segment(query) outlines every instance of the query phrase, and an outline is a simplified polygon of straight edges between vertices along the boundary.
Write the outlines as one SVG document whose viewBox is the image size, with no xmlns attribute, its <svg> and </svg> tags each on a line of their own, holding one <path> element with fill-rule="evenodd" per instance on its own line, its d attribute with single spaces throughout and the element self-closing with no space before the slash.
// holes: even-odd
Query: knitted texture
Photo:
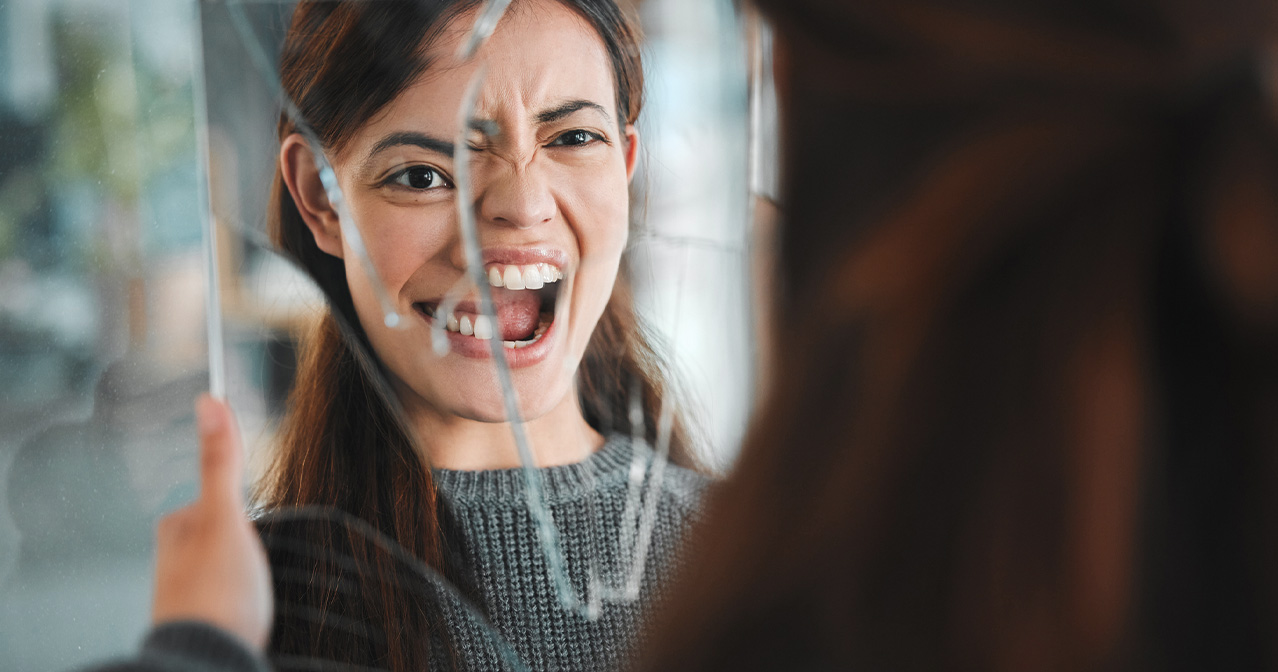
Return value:
<svg viewBox="0 0 1278 672">
<path fill-rule="evenodd" d="M 657 494 L 653 529 L 638 600 L 605 604 L 594 621 L 562 608 L 525 498 L 525 476 L 520 469 L 470 472 L 439 470 L 433 472 L 441 497 L 448 502 L 461 564 L 473 582 L 471 591 L 480 609 L 529 669 L 550 671 L 609 670 L 622 668 L 643 643 L 643 618 L 654 602 L 660 601 L 670 573 L 677 570 L 681 540 L 694 516 L 707 479 L 697 473 L 668 464 Z M 629 489 L 629 473 L 633 456 L 630 439 L 615 437 L 583 463 L 540 469 L 543 493 L 557 527 L 568 574 L 576 595 L 585 600 L 592 561 L 603 585 L 621 587 L 628 558 L 619 557 L 619 536 Z M 468 618 L 451 620 L 463 668 L 470 670 L 501 669 L 487 635 Z M 640 445 L 640 456 L 650 458 L 650 448 Z"/>
<path fill-rule="evenodd" d="M 604 603 L 593 620 L 561 606 L 525 494 L 525 476 L 522 469 L 478 471 L 434 470 L 449 573 L 453 583 L 446 586 L 411 560 L 394 562 L 398 599 L 411 601 L 427 621 L 428 639 L 410 639 L 428 648 L 431 670 L 499 671 L 518 668 L 505 662 L 512 652 L 523 668 L 548 671 L 621 670 L 643 646 L 645 617 L 663 597 L 671 575 L 679 570 L 681 542 L 696 516 L 707 478 L 668 463 L 656 492 L 653 523 L 637 600 Z M 347 545 L 348 531 L 342 521 L 314 518 L 282 524 L 259 521 L 270 554 L 277 599 L 275 629 L 270 654 L 276 670 L 317 669 L 336 663 L 367 669 L 386 669 L 389 636 L 376 612 L 377 593 L 369 582 L 367 554 Z M 605 588 L 621 588 L 629 557 L 619 557 L 622 522 L 630 488 L 630 470 L 637 455 L 651 473 L 652 450 L 643 444 L 633 447 L 627 437 L 615 436 L 582 463 L 539 469 L 543 497 L 553 517 L 567 574 L 577 597 L 586 600 L 591 572 Z M 640 490 L 646 495 L 649 484 L 645 479 Z"/>
</svg>

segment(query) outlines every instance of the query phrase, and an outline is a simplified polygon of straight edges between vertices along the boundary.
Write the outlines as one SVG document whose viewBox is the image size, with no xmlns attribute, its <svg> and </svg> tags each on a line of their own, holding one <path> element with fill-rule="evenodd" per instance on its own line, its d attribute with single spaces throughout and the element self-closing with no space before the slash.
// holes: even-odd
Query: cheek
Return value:
<svg viewBox="0 0 1278 672">
<path fill-rule="evenodd" d="M 574 306 L 581 329 L 573 338 L 572 350 L 578 358 L 584 354 L 593 333 L 611 297 L 618 275 L 620 260 L 627 243 L 629 226 L 628 190 L 624 181 L 609 193 L 593 192 L 584 205 L 588 205 L 589 215 L 581 218 L 577 233 L 581 247 L 581 260 L 577 280 L 574 284 Z"/>
<path fill-rule="evenodd" d="M 580 316 L 593 322 L 602 311 L 610 297 L 617 277 L 620 260 L 628 240 L 629 214 L 627 192 L 623 189 L 610 194 L 592 193 L 590 199 L 583 203 L 583 215 L 576 219 L 576 233 L 580 247 L 581 254 L 575 293 L 583 303 L 579 304 Z"/>
<path fill-rule="evenodd" d="M 351 212 L 369 255 L 388 293 L 395 296 L 428 261 L 447 255 L 448 245 L 453 238 L 450 234 L 452 225 L 451 208 L 437 204 L 415 207 L 396 206 L 374 201 L 356 201 L 351 203 Z M 350 241 L 344 240 L 348 278 L 352 278 L 352 289 L 355 284 L 352 273 L 364 274 L 364 270 L 352 252 Z"/>
<path fill-rule="evenodd" d="M 578 182 L 572 199 L 573 211 L 570 216 L 580 249 L 583 265 L 589 263 L 599 263 L 615 267 L 628 240 L 629 224 L 629 190 L 623 166 L 606 180 L 599 180 L 597 175 L 590 179 Z"/>
</svg>

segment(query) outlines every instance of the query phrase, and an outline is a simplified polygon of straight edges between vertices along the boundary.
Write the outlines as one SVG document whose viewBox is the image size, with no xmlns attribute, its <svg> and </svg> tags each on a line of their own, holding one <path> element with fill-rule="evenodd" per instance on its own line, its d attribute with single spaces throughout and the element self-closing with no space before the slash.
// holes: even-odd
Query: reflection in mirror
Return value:
<svg viewBox="0 0 1278 672">
<path fill-rule="evenodd" d="M 220 379 L 237 412 L 256 481 L 255 515 L 274 562 L 279 619 L 272 651 L 279 668 L 594 669 L 618 665 L 643 642 L 640 623 L 660 595 L 707 478 L 702 465 L 725 466 L 745 423 L 752 388 L 745 53 L 732 3 L 636 2 L 359 2 L 314 4 L 310 16 L 350 16 L 343 33 L 327 20 L 296 24 L 293 2 L 173 2 L 169 0 L 9 0 L 0 4 L 0 370 L 10 384 L 0 391 L 0 650 L 15 669 L 62 669 L 130 650 L 147 625 L 153 520 L 193 497 L 196 453 L 190 401 Z M 378 154 L 387 181 L 375 188 L 357 171 L 375 144 L 396 131 L 410 132 Z M 469 113 L 462 106 L 464 89 L 481 67 L 487 72 Z M 344 120 L 322 113 L 352 101 L 364 111 Z M 463 151 L 432 153 L 422 134 Z M 470 168 L 470 187 L 459 197 L 458 171 Z M 465 231 L 479 260 L 466 262 Z M 387 94 L 373 106 L 362 91 Z"/>
<path fill-rule="evenodd" d="M 608 1 L 517 0 L 511 4 L 462 2 L 209 3 L 202 6 L 212 204 L 218 226 L 227 333 L 273 334 L 268 385 L 230 382 L 231 397 L 259 395 L 260 418 L 246 426 L 258 475 L 259 521 L 275 570 L 277 620 L 271 651 L 277 667 L 304 669 L 338 663 L 378 669 L 603 669 L 621 666 L 640 646 L 643 618 L 659 596 L 707 481 L 702 464 L 723 464 L 742 428 L 751 388 L 746 163 L 746 65 L 741 30 L 730 2 L 695 7 L 657 0 L 620 8 Z M 635 14 L 643 14 L 648 42 L 640 46 Z M 295 289 L 280 293 L 270 279 L 286 277 Z"/>
</svg>

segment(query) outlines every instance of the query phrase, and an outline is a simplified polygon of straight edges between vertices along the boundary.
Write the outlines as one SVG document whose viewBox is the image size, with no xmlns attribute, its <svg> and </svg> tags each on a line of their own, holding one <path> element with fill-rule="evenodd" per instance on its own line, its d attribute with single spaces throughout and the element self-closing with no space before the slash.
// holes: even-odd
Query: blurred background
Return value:
<svg viewBox="0 0 1278 672">
<path fill-rule="evenodd" d="M 321 295 L 265 241 L 264 212 L 274 163 L 279 102 L 230 22 L 225 2 L 185 0 L 0 0 L 0 381 L 0 527 L 0 670 L 57 670 L 133 649 L 146 626 L 149 603 L 153 521 L 192 498 L 196 465 L 192 401 L 208 384 L 209 350 L 205 314 L 204 226 L 215 221 L 228 392 L 253 457 L 264 455 L 291 383 L 298 338 L 322 304 Z M 762 375 L 757 355 L 771 318 L 757 308 L 768 281 L 766 257 L 776 188 L 775 104 L 769 79 L 767 30 L 728 0 L 644 0 L 635 4 L 646 35 L 647 102 L 640 125 L 646 147 L 634 189 L 635 231 L 630 256 L 641 313 L 663 343 L 714 466 L 731 464 Z M 256 39 L 273 59 L 293 4 L 271 0 L 244 3 Z"/>
</svg>

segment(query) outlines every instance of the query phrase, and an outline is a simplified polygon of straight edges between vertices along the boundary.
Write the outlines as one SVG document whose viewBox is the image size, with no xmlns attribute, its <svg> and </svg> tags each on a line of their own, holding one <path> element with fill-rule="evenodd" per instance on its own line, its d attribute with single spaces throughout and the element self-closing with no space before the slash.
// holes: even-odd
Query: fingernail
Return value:
<svg viewBox="0 0 1278 672">
<path fill-rule="evenodd" d="M 222 418 L 215 401 L 208 396 L 201 396 L 196 403 L 196 414 L 198 431 L 201 435 L 208 436 L 218 433 L 222 427 Z"/>
</svg>

